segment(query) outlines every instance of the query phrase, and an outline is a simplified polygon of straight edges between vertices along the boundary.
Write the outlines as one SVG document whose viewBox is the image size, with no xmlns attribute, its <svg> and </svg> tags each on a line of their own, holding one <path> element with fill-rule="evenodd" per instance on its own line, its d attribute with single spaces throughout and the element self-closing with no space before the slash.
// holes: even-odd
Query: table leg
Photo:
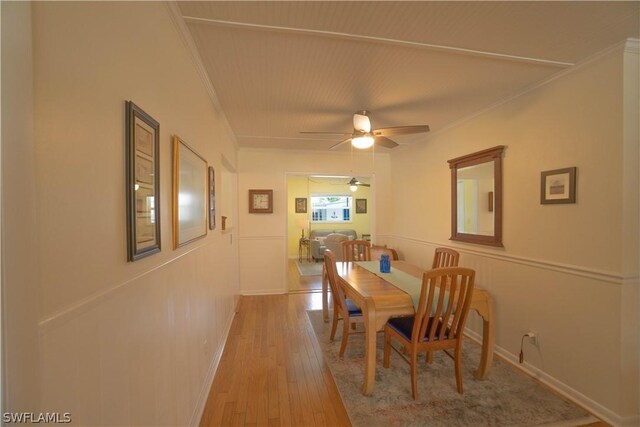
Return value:
<svg viewBox="0 0 640 427">
<path fill-rule="evenodd" d="M 377 337 L 376 332 L 376 311 L 373 301 L 366 301 L 362 308 L 363 312 L 365 327 L 365 363 L 364 382 L 362 391 L 364 395 L 368 395 L 372 393 L 374 387 L 376 363 L 376 341 Z"/>
<path fill-rule="evenodd" d="M 323 261 L 322 274 L 322 301 L 323 319 L 325 323 L 329 322 L 328 309 L 328 281 L 327 272 L 326 272 L 324 263 Z"/>
<path fill-rule="evenodd" d="M 481 358 L 478 368 L 474 373 L 475 379 L 485 379 L 488 375 L 492 365 L 494 342 L 495 338 L 494 333 L 494 317 L 491 297 L 484 289 L 475 288 L 471 308 L 477 312 L 483 319 L 483 336 Z"/>
</svg>

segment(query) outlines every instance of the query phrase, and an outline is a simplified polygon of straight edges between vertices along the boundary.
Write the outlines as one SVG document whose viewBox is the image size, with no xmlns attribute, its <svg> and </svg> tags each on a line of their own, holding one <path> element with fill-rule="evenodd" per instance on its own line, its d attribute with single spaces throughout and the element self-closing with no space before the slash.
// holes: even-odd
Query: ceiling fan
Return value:
<svg viewBox="0 0 640 427">
<path fill-rule="evenodd" d="M 366 187 L 370 187 L 370 184 L 365 183 L 360 181 L 354 177 L 349 181 L 348 185 L 351 187 L 356 187 L 361 186 Z"/>
<path fill-rule="evenodd" d="M 356 191 L 358 187 L 362 186 L 363 187 L 371 187 L 371 185 L 367 183 L 363 182 L 359 180 L 355 177 L 353 177 L 345 184 L 350 187 L 351 191 L 355 192 Z M 337 182 L 332 185 L 345 185 L 344 181 L 340 182 Z"/>
<path fill-rule="evenodd" d="M 369 148 L 375 144 L 388 148 L 393 148 L 400 145 L 386 136 L 411 134 L 429 132 L 429 125 L 423 125 L 402 126 L 372 129 L 368 110 L 362 110 L 354 113 L 353 118 L 353 126 L 354 128 L 352 133 L 329 132 L 300 132 L 305 134 L 349 135 L 349 137 L 330 147 L 332 149 L 350 141 L 355 148 L 364 149 Z"/>
</svg>

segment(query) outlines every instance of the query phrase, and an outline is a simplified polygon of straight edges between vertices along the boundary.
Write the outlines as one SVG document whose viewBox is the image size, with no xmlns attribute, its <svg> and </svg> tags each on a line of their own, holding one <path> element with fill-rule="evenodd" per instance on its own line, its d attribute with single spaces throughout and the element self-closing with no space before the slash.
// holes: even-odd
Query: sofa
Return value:
<svg viewBox="0 0 640 427">
<path fill-rule="evenodd" d="M 324 252 L 327 248 L 327 242 L 331 246 L 330 249 L 335 253 L 338 258 L 341 258 L 341 250 L 336 252 L 336 244 L 343 240 L 353 240 L 357 239 L 357 234 L 355 230 L 351 229 L 340 229 L 336 230 L 327 229 L 323 230 L 311 230 L 309 235 L 311 256 L 316 261 L 322 261 L 324 256 Z M 332 236 L 329 238 L 330 235 L 339 235 L 337 236 Z"/>
</svg>

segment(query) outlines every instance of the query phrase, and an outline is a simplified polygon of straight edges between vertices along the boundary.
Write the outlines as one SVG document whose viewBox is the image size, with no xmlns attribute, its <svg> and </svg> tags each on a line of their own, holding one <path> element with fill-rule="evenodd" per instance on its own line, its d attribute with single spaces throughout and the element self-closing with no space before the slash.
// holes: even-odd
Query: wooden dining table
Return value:
<svg viewBox="0 0 640 427">
<path fill-rule="evenodd" d="M 407 315 L 411 315 L 415 312 L 412 296 L 379 276 L 354 262 L 339 262 L 337 264 L 338 277 L 344 286 L 347 297 L 351 299 L 361 308 L 365 327 L 365 371 L 363 389 L 363 394 L 368 395 L 373 391 L 374 386 L 376 363 L 376 332 L 382 329 L 390 317 Z M 486 378 L 490 370 L 493 357 L 494 337 L 494 326 L 493 303 L 491 298 L 487 291 L 479 287 L 474 287 L 470 308 L 478 313 L 483 318 L 483 338 L 480 363 L 474 374 L 475 379 L 482 379 Z M 407 262 L 395 260 L 391 264 L 392 268 L 399 270 L 418 278 L 422 278 L 424 270 Z M 328 322 L 328 309 L 327 282 L 323 273 L 323 319 Z"/>
</svg>

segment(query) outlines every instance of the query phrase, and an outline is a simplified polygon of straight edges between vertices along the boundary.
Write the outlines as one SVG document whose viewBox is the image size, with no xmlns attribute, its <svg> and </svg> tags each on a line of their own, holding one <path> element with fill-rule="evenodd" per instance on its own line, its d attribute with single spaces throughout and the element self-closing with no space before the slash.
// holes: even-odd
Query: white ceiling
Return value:
<svg viewBox="0 0 640 427">
<path fill-rule="evenodd" d="M 240 147 L 326 150 L 341 137 L 301 135 L 301 131 L 351 132 L 352 115 L 356 110 L 369 109 L 373 128 L 405 125 L 428 124 L 433 132 L 521 91 L 627 38 L 640 38 L 640 2 L 375 2 L 177 2 L 210 80 Z M 429 134 L 392 137 L 400 144 L 423 142 Z"/>
</svg>

